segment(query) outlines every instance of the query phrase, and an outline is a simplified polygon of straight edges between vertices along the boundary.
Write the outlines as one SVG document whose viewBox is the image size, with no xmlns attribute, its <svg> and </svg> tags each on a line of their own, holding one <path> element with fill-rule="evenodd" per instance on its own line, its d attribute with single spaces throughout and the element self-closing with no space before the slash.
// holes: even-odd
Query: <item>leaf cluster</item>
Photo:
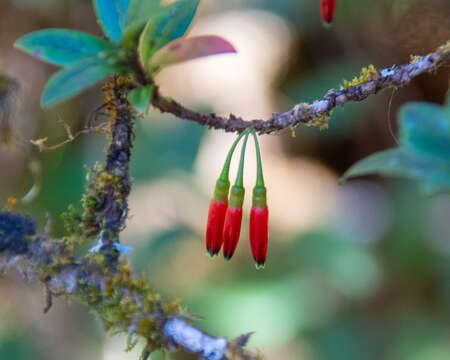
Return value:
<svg viewBox="0 0 450 360">
<path fill-rule="evenodd" d="M 134 81 L 134 88 L 129 95 L 129 101 L 139 111 L 145 113 L 148 109 L 152 96 L 152 82 L 145 83 L 135 74 L 143 73 L 150 78 L 165 66 L 215 54 L 235 52 L 233 46 L 227 41 L 217 36 L 202 36 L 185 39 L 184 36 L 193 20 L 198 8 L 200 0 L 180 0 L 167 4 L 158 0 L 93 0 L 93 6 L 99 23 L 105 35 L 104 39 L 79 31 L 63 29 L 49 29 L 36 31 L 28 34 L 16 41 L 15 46 L 39 59 L 61 67 L 47 82 L 41 98 L 41 106 L 50 107 L 79 93 L 83 90 L 110 75 L 117 74 L 128 76 Z"/>
</svg>

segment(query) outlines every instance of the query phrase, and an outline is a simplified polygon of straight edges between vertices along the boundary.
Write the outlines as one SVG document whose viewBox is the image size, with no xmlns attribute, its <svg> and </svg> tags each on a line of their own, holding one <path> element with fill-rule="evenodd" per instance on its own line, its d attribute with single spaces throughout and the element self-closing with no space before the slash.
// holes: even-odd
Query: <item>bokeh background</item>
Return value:
<svg viewBox="0 0 450 360">
<path fill-rule="evenodd" d="M 412 182 L 370 177 L 339 185 L 339 176 L 356 161 L 377 151 L 395 146 L 396 113 L 406 101 L 444 102 L 447 95 L 450 70 L 448 66 L 430 75 L 425 75 L 395 93 L 387 91 L 360 104 L 349 104 L 335 111 L 328 132 L 305 127 L 261 139 L 271 218 L 268 262 L 265 271 L 255 271 L 248 244 L 248 216 L 244 216 L 243 231 L 236 255 L 230 262 L 205 256 L 204 235 L 209 199 L 227 151 L 234 137 L 221 131 L 214 131 L 155 112 L 138 122 L 132 163 L 133 189 L 130 201 L 130 221 L 121 239 L 134 248 L 129 257 L 135 271 L 148 278 L 154 289 L 168 299 L 180 298 L 192 313 L 203 317 L 195 323 L 214 334 L 232 338 L 254 330 L 249 346 L 259 350 L 269 359 L 300 360 L 450 360 L 450 196 L 443 194 L 427 199 Z M 239 54 L 204 59 L 164 70 L 157 79 L 165 93 L 194 108 L 225 114 L 232 112 L 248 118 L 268 118 L 272 112 L 284 111 L 299 101 L 312 101 L 356 75 L 361 67 L 371 63 L 379 68 L 407 62 L 410 54 L 424 54 L 450 39 L 450 2 L 446 0 L 339 0 L 334 27 L 325 30 L 320 21 L 319 0 L 202 0 L 198 15 L 191 29 L 191 34 L 216 34 L 231 40 Z M 0 14 L 0 72 L 18 80 L 20 88 L 10 106 L 9 122 L 2 121 L 3 134 L 14 134 L 0 146 L 0 205 L 11 195 L 21 199 L 32 187 L 31 201 L 16 208 L 37 218 L 43 228 L 46 213 L 51 215 L 54 235 L 63 233 L 60 215 L 70 203 L 79 208 L 85 182 L 85 168 L 104 158 L 104 138 L 99 134 L 86 135 L 57 151 L 38 153 L 27 140 L 48 137 L 48 145 L 58 144 L 67 137 L 61 121 L 71 125 L 73 132 L 83 127 L 103 100 L 99 86 L 49 111 L 40 110 L 39 97 L 44 83 L 55 69 L 13 49 L 13 41 L 29 31 L 52 27 L 75 28 L 100 35 L 89 0 L 2 0 Z M 124 336 L 106 336 L 98 320 L 84 308 L 60 298 L 47 316 L 42 314 L 44 299 L 40 286 L 24 282 L 21 275 L 13 272 L 0 279 L 0 360 L 96 359 L 101 360 L 138 359 L 139 348 L 126 355 Z M 255 179 L 255 157 L 252 145 L 247 153 L 246 186 L 249 195 Z M 168 359 L 193 359 L 189 354 L 169 354 Z"/>
</svg>

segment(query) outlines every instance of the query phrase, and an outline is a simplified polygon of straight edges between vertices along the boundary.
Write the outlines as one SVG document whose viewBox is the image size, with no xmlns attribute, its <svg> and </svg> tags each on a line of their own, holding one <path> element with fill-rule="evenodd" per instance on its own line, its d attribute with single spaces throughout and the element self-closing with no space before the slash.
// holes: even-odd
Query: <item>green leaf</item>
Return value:
<svg viewBox="0 0 450 360">
<path fill-rule="evenodd" d="M 450 190 L 450 103 L 445 107 L 427 103 L 411 103 L 404 106 L 400 112 L 400 146 L 394 149 L 375 154 L 359 162 L 353 166 L 344 174 L 343 178 L 347 179 L 352 177 L 376 173 L 386 175 L 404 177 L 420 181 L 423 187 L 428 193 L 432 193 Z"/>
<path fill-rule="evenodd" d="M 135 109 L 144 114 L 148 112 L 151 101 L 153 90 L 153 85 L 148 85 L 146 86 L 137 88 L 129 92 L 128 96 L 127 98 L 129 102 Z"/>
<path fill-rule="evenodd" d="M 450 159 L 450 114 L 446 108 L 435 104 L 425 103 L 409 103 L 400 110 L 400 118 L 401 130 L 400 135 L 402 143 L 405 147 L 423 154 L 443 159 Z"/>
<path fill-rule="evenodd" d="M 128 22 L 123 38 L 124 45 L 129 47 L 134 45 L 147 23 L 147 34 L 143 35 L 154 52 L 171 41 L 177 39 L 185 34 L 195 15 L 199 4 L 199 0 L 181 0 L 166 6 L 161 6 L 158 1 L 150 0 L 142 5 L 141 0 L 132 0 Z M 134 6 L 138 6 L 139 10 L 135 10 Z"/>
<path fill-rule="evenodd" d="M 163 6 L 160 0 L 131 0 L 130 2 L 128 15 L 127 22 L 127 26 L 138 23 L 142 25 L 146 23 L 150 17 L 154 16 L 158 11 L 160 11 Z"/>
<path fill-rule="evenodd" d="M 144 29 L 141 34 L 139 39 L 138 50 L 139 60 L 142 67 L 145 68 L 145 67 L 153 52 L 154 52 L 153 47 L 154 45 L 153 40 L 157 31 L 157 27 L 159 23 L 162 16 L 160 14 L 147 22 Z"/>
<path fill-rule="evenodd" d="M 96 57 L 84 59 L 76 63 L 55 73 L 48 81 L 44 89 L 41 99 L 41 107 L 50 107 L 79 93 L 84 89 L 94 84 L 110 74 L 122 72 L 122 69 L 116 65 L 108 63 L 103 60 Z"/>
<path fill-rule="evenodd" d="M 189 38 L 181 38 L 173 41 L 161 49 L 152 56 L 146 67 L 151 73 L 155 72 L 164 66 L 175 64 L 203 57 L 228 53 L 236 53 L 235 48 L 226 40 L 218 36 L 215 36 L 201 36 Z"/>
<path fill-rule="evenodd" d="M 108 36 L 112 41 L 119 42 L 122 36 L 123 29 L 125 28 L 128 17 L 128 11 L 130 3 L 130 0 L 93 0 L 94 8 L 99 22 L 106 36 Z"/>
<path fill-rule="evenodd" d="M 62 29 L 47 29 L 30 33 L 17 40 L 14 46 L 36 57 L 41 60 L 57 65 L 67 66 L 86 58 L 97 55 L 101 57 L 104 53 L 115 49 L 114 45 L 97 37 L 78 31 Z"/>
<path fill-rule="evenodd" d="M 446 163 L 435 159 L 431 157 L 426 157 L 413 154 L 401 148 L 380 152 L 360 161 L 351 167 L 343 176 L 344 179 L 372 174 L 378 174 L 399 177 L 404 177 L 420 181 L 427 193 L 433 193 L 441 191 L 450 190 L 450 160 Z"/>
</svg>

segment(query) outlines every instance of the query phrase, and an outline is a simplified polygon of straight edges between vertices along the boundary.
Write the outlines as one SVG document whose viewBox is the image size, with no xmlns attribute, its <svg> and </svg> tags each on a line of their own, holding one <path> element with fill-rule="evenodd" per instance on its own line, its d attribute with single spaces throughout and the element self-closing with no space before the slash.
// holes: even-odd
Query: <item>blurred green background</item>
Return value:
<svg viewBox="0 0 450 360">
<path fill-rule="evenodd" d="M 268 359 L 335 360 L 450 360 L 450 194 L 426 198 L 412 182 L 375 178 L 367 178 L 338 185 L 339 176 L 359 159 L 396 144 L 388 128 L 396 128 L 396 112 L 408 100 L 444 103 L 448 89 L 450 69 L 448 65 L 434 74 L 423 76 L 394 93 L 387 91 L 360 104 L 349 104 L 335 111 L 328 132 L 299 126 L 294 138 L 290 131 L 261 139 L 271 215 L 268 262 L 265 271 L 255 271 L 248 244 L 248 216 L 244 216 L 243 231 L 235 257 L 228 264 L 220 258 L 212 260 L 205 256 L 204 229 L 211 190 L 233 136 L 220 131 L 216 132 L 156 112 L 138 121 L 132 162 L 133 190 L 130 200 L 130 219 L 122 241 L 133 246 L 130 260 L 134 269 L 149 279 L 152 286 L 168 299 L 180 298 L 190 311 L 204 318 L 195 324 L 214 334 L 232 338 L 254 330 L 249 346 L 260 350 Z M 312 101 L 358 73 L 361 67 L 371 63 L 379 68 L 407 62 L 410 54 L 424 54 L 450 39 L 450 2 L 446 0 L 339 0 L 334 26 L 327 31 L 320 22 L 319 0 L 203 0 L 191 34 L 219 34 L 234 43 L 239 54 L 205 59 L 164 70 L 157 79 L 165 93 L 196 109 L 264 118 L 302 101 Z M 55 236 L 63 232 L 59 215 L 72 203 L 78 207 L 85 183 L 85 168 L 104 158 L 104 136 L 89 134 L 54 152 L 37 153 L 27 140 L 48 137 L 49 146 L 65 140 L 66 134 L 60 120 L 70 124 L 74 132 L 82 127 L 102 101 L 100 86 L 49 111 L 39 109 L 39 97 L 44 83 L 55 69 L 12 49 L 13 41 L 29 31 L 51 27 L 75 28 L 100 35 L 89 0 L 2 0 L 0 14 L 0 72 L 19 80 L 20 92 L 15 95 L 10 122 L 1 128 L 14 134 L 13 143 L 0 145 L 0 205 L 10 196 L 22 197 L 37 179 L 30 173 L 29 162 L 38 160 L 41 172 L 40 191 L 32 202 L 16 209 L 34 215 L 43 227 L 47 211 L 52 217 Z M 138 359 L 138 349 L 126 355 L 124 337 L 107 337 L 98 321 L 82 307 L 60 298 L 47 316 L 42 314 L 44 299 L 39 285 L 24 283 L 20 274 L 13 272 L 0 279 L 0 360 L 52 359 Z M 245 183 L 249 194 L 255 178 L 254 150 L 249 148 Z M 170 354 L 169 359 L 191 359 L 190 354 Z"/>
</svg>

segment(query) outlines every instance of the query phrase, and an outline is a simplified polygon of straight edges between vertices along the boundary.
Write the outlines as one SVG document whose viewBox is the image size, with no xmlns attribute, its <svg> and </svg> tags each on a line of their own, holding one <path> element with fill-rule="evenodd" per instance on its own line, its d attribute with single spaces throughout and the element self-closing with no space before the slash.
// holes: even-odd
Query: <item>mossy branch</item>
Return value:
<svg viewBox="0 0 450 360">
<path fill-rule="evenodd" d="M 0 212 L 0 249 L 1 271 L 13 267 L 19 268 L 30 278 L 37 278 L 43 283 L 50 297 L 57 296 L 64 296 L 87 306 L 98 314 L 106 329 L 124 333 L 129 336 L 129 344 L 133 344 L 136 336 L 143 337 L 147 344 L 143 352 L 149 354 L 155 350 L 173 350 L 180 346 L 187 351 L 195 353 L 209 360 L 233 359 L 252 360 L 259 357 L 243 349 L 248 337 L 240 338 L 230 342 L 222 337 L 216 338 L 205 333 L 188 323 L 189 315 L 181 309 L 179 302 L 167 303 L 149 288 L 146 281 L 133 275 L 126 261 L 120 261 L 117 266 L 111 266 L 108 256 L 101 252 L 88 254 L 83 257 L 74 257 L 74 243 L 69 238 L 57 239 L 37 234 L 34 221 L 25 216 L 8 212 Z"/>
<path fill-rule="evenodd" d="M 399 66 L 395 65 L 377 72 L 373 66 L 362 69 L 360 76 L 347 83 L 340 89 L 331 89 L 320 99 L 310 104 L 306 103 L 297 104 L 293 109 L 283 113 L 274 113 L 269 120 L 253 120 L 247 121 L 240 117 L 230 114 L 227 118 L 219 116 L 214 113 L 206 114 L 194 111 L 185 107 L 176 101 L 168 99 L 160 94 L 159 90 L 156 86 L 153 93 L 152 105 L 163 113 L 170 113 L 180 118 L 191 121 L 210 128 L 221 129 L 227 132 L 241 132 L 250 127 L 254 127 L 259 134 L 268 134 L 295 127 L 300 124 L 305 124 L 325 128 L 331 113 L 335 107 L 342 106 L 348 102 L 362 101 L 384 89 L 400 87 L 407 85 L 419 75 L 432 72 L 450 61 L 450 41 L 433 52 L 425 56 L 415 56 L 410 63 Z"/>
<path fill-rule="evenodd" d="M 98 314 L 106 329 L 127 334 L 129 338 L 127 349 L 133 347 L 138 336 L 147 341 L 141 357 L 146 360 L 154 350 L 170 351 L 180 348 L 209 360 L 256 360 L 260 357 L 244 349 L 248 336 L 243 336 L 233 341 L 220 337 L 210 336 L 189 323 L 189 315 L 181 307 L 179 302 L 166 302 L 156 293 L 150 289 L 145 279 L 133 275 L 127 262 L 120 257 L 119 235 L 125 224 L 128 212 L 127 200 L 130 190 L 129 163 L 132 145 L 134 124 L 133 111 L 126 100 L 128 85 L 124 78 L 116 78 L 104 87 L 107 111 L 110 117 L 110 141 L 105 164 L 95 166 L 90 175 L 91 180 L 83 199 L 84 213 L 80 215 L 73 208 L 64 216 L 69 235 L 59 239 L 37 233 L 35 222 L 28 217 L 10 212 L 0 212 L 0 271 L 13 267 L 18 268 L 29 278 L 37 278 L 45 286 L 47 297 L 44 313 L 50 309 L 53 297 L 64 296 L 87 306 Z M 79 242 L 98 240 L 97 246 L 84 256 L 75 256 L 75 248 Z"/>
</svg>

